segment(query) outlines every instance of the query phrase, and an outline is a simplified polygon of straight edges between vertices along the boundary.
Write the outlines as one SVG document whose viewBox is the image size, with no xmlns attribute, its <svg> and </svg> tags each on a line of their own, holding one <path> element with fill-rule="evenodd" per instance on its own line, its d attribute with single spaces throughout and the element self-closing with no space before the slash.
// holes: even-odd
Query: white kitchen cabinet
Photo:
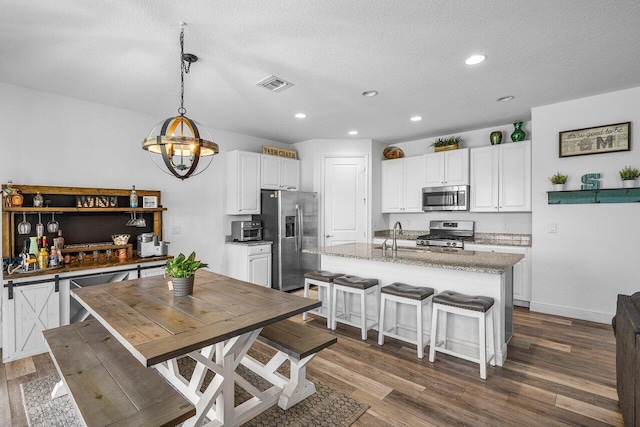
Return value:
<svg viewBox="0 0 640 427">
<path fill-rule="evenodd" d="M 469 243 L 465 243 L 464 249 L 468 250 L 489 252 L 510 253 L 520 254 L 525 255 L 523 259 L 513 267 L 513 295 L 514 305 L 528 307 L 531 299 L 531 247 L 512 246 L 484 245 Z"/>
<path fill-rule="evenodd" d="M 425 179 L 425 156 L 417 156 L 398 159 L 388 160 L 382 161 L 382 192 L 381 196 L 383 213 L 397 213 L 422 212 L 422 189 Z"/>
<path fill-rule="evenodd" d="M 467 148 L 428 154 L 426 156 L 426 170 L 425 187 L 453 186 L 454 185 L 469 185 L 469 149 Z"/>
<path fill-rule="evenodd" d="M 261 155 L 261 162 L 260 185 L 261 189 L 284 190 L 298 190 L 300 178 L 300 160 L 270 155 Z"/>
<path fill-rule="evenodd" d="M 42 335 L 43 330 L 60 326 L 60 294 L 53 280 L 41 283 L 29 284 L 14 283 L 13 289 L 3 287 L 2 305 L 3 309 L 2 317 L 3 337 L 3 363 L 46 352 L 47 346 Z"/>
<path fill-rule="evenodd" d="M 227 153 L 227 176 L 226 213 L 230 215 L 239 215 L 260 214 L 260 186 L 261 154 L 235 150 Z"/>
<path fill-rule="evenodd" d="M 246 281 L 260 286 L 271 287 L 272 265 L 271 244 L 250 244 L 230 243 L 226 245 L 227 252 L 226 275 L 236 279 Z"/>
<path fill-rule="evenodd" d="M 477 212 L 524 212 L 531 211 L 531 141 L 524 141 L 471 149 L 471 195 L 470 210 Z"/>
</svg>

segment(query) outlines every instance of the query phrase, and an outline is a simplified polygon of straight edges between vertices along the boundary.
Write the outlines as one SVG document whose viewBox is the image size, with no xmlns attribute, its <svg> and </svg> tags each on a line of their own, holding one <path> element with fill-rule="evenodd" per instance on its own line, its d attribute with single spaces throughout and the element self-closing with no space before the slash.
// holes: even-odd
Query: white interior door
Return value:
<svg viewBox="0 0 640 427">
<path fill-rule="evenodd" d="M 324 246 L 329 246 L 347 243 L 367 242 L 367 192 L 366 165 L 364 157 L 351 157 L 347 158 L 325 158 L 324 167 Z"/>
</svg>

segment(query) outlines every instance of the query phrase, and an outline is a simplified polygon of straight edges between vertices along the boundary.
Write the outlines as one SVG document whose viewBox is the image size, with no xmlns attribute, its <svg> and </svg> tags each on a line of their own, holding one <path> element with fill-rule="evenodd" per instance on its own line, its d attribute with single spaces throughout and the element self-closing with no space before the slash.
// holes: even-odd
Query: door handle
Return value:
<svg viewBox="0 0 640 427">
<path fill-rule="evenodd" d="M 325 238 L 329 238 L 334 237 L 333 235 L 325 235 Z"/>
</svg>

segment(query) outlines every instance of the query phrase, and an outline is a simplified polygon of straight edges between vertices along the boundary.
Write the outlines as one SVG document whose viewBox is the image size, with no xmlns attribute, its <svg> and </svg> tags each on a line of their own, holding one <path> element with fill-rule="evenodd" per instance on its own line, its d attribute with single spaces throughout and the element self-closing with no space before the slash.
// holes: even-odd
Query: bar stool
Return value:
<svg viewBox="0 0 640 427">
<path fill-rule="evenodd" d="M 425 307 L 431 310 L 431 301 L 435 292 L 433 288 L 412 286 L 404 283 L 396 282 L 389 285 L 382 287 L 380 291 L 381 295 L 379 322 L 379 327 L 378 344 L 383 346 L 384 340 L 384 335 L 413 344 L 417 345 L 417 352 L 420 359 L 424 358 L 424 349 L 425 345 L 423 327 L 423 311 Z M 404 304 L 416 307 L 416 340 L 398 334 L 398 304 Z M 388 330 L 385 329 L 385 309 L 386 301 L 390 301 L 394 302 L 394 322 L 392 327 Z M 431 312 L 429 312 L 426 319 L 430 319 Z"/>
<path fill-rule="evenodd" d="M 378 283 L 378 279 L 364 278 L 348 275 L 333 279 L 333 294 L 331 303 L 332 329 L 336 329 L 338 321 L 345 324 L 361 328 L 363 341 L 367 339 L 367 331 L 378 325 L 378 309 L 380 297 Z M 352 314 L 350 308 L 350 295 L 356 295 L 360 296 L 360 324 L 351 321 Z M 375 301 L 373 304 L 368 304 L 373 310 L 373 318 L 371 322 L 367 322 L 367 296 L 372 296 Z M 339 316 L 337 310 L 338 292 L 342 292 L 343 311 Z"/>
<path fill-rule="evenodd" d="M 331 328 L 331 306 L 333 287 L 333 280 L 338 277 L 344 275 L 340 273 L 335 273 L 328 271 L 320 270 L 305 272 L 304 290 L 303 297 L 309 297 L 310 284 L 318 287 L 318 300 L 322 300 L 322 306 L 312 310 L 303 313 L 302 320 L 307 320 L 307 314 L 312 313 L 327 318 L 327 328 Z M 323 299 L 323 294 L 326 295 Z"/>
<path fill-rule="evenodd" d="M 491 366 L 495 366 L 495 353 L 493 319 L 493 311 L 494 299 L 486 296 L 472 296 L 450 291 L 445 291 L 433 297 L 433 310 L 431 326 L 429 361 L 434 363 L 436 351 L 474 362 L 480 364 L 480 375 L 482 379 L 486 379 L 486 373 L 487 357 Z M 446 348 L 447 320 L 448 313 L 477 318 L 479 327 L 479 335 L 478 339 L 479 357 L 472 357 Z M 445 335 L 442 342 L 438 343 L 437 339 L 438 319 L 439 312 L 444 312 L 444 319 L 441 325 Z M 491 354 L 487 356 L 489 350 Z"/>
</svg>

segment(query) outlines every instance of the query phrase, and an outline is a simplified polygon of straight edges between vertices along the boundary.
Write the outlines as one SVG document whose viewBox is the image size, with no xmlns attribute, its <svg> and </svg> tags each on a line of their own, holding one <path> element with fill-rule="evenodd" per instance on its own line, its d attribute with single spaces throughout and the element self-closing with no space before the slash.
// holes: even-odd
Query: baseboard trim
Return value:
<svg viewBox="0 0 640 427">
<path fill-rule="evenodd" d="M 571 318 L 595 322 L 599 323 L 610 324 L 614 314 L 610 313 L 596 312 L 584 310 L 544 303 L 531 301 L 530 304 L 530 311 L 561 316 Z"/>
</svg>

